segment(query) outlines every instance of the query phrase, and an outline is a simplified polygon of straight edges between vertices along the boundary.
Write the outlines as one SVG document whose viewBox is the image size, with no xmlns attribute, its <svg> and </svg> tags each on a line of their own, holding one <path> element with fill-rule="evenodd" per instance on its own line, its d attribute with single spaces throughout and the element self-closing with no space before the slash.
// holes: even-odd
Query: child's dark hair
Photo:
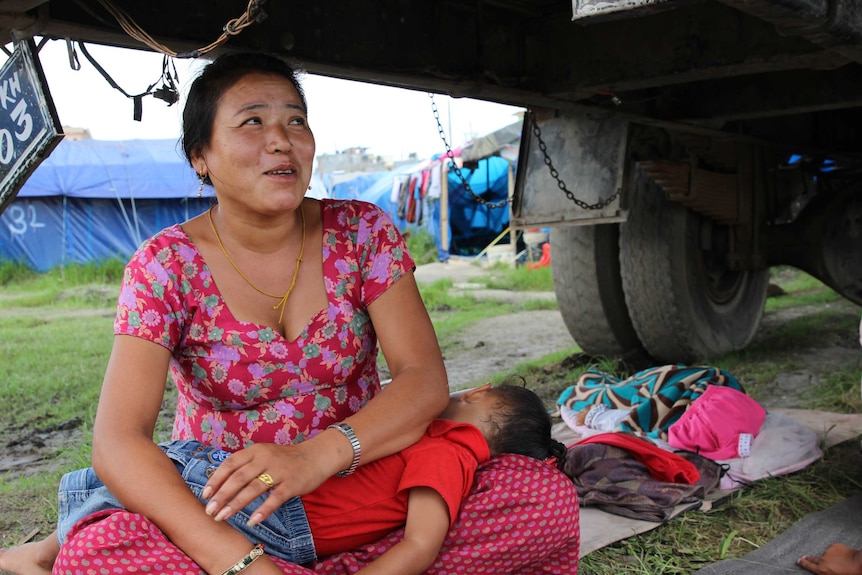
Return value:
<svg viewBox="0 0 862 575">
<path fill-rule="evenodd" d="M 488 442 L 492 455 L 507 453 L 519 454 L 541 460 L 546 460 L 552 457 L 556 459 L 556 467 L 563 469 L 567 451 L 565 446 L 551 437 L 551 421 L 546 408 L 541 399 L 532 391 L 522 386 L 510 384 L 502 384 L 494 387 L 489 391 L 498 402 L 497 408 L 490 418 L 492 430 Z"/>
</svg>

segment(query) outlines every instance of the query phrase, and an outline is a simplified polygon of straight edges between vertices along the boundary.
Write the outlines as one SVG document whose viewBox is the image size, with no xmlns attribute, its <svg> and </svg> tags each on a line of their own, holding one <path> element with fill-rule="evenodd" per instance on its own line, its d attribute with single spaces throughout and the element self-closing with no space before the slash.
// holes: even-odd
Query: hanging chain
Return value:
<svg viewBox="0 0 862 575">
<path fill-rule="evenodd" d="M 554 167 L 551 159 L 547 151 L 547 146 L 542 138 L 541 131 L 532 110 L 528 110 L 533 128 L 533 132 L 538 142 L 539 149 L 543 155 L 544 163 L 548 166 L 551 176 L 557 183 L 558 188 L 566 194 L 567 198 L 584 210 L 600 210 L 606 207 L 612 202 L 619 197 L 621 190 L 619 189 L 607 198 L 598 202 L 593 204 L 589 204 L 582 200 L 576 198 L 559 176 L 559 172 Z"/>
<path fill-rule="evenodd" d="M 567 197 L 571 201 L 579 207 L 585 210 L 602 210 L 618 198 L 621 192 L 620 188 L 606 199 L 590 204 L 576 197 L 572 191 L 568 189 L 564 181 L 560 178 L 558 170 L 554 166 L 551 158 L 547 150 L 547 146 L 542 137 L 541 130 L 537 122 L 533 110 L 528 110 L 533 128 L 533 133 L 537 140 L 539 149 L 542 153 L 544 163 L 548 168 L 552 178 L 556 181 L 558 187 Z M 446 155 L 452 168 L 468 192 L 474 196 L 476 202 L 491 208 L 503 207 L 512 201 L 511 197 L 492 204 L 474 192 L 460 169 L 454 161 L 454 153 L 447 140 L 440 118 L 439 112 L 433 94 L 429 93 L 434 117 L 437 124 L 439 134 L 446 148 Z"/>
<path fill-rule="evenodd" d="M 464 187 L 474 198 L 476 202 L 490 209 L 505 207 L 511 201 L 511 197 L 497 202 L 489 202 L 474 192 L 462 171 L 456 164 L 454 160 L 454 153 L 450 145 L 447 140 L 440 118 L 439 111 L 435 102 L 433 93 L 428 93 L 431 100 L 432 111 L 437 124 L 439 135 L 446 149 L 446 155 L 452 168 L 462 183 Z"/>
</svg>

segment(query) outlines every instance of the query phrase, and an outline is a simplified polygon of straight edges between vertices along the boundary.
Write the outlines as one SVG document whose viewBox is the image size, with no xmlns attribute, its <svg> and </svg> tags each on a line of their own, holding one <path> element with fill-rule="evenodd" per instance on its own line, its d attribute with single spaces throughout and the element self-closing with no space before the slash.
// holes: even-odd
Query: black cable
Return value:
<svg viewBox="0 0 862 575">
<path fill-rule="evenodd" d="M 78 46 L 85 57 L 112 87 L 120 92 L 128 98 L 133 99 L 133 119 L 136 121 L 141 121 L 142 115 L 142 101 L 144 96 L 151 95 L 167 102 L 169 106 L 178 100 L 178 91 L 170 73 L 168 59 L 166 55 L 163 61 L 162 74 L 159 79 L 148 86 L 144 92 L 136 95 L 129 94 L 121 87 L 116 82 L 88 51 L 83 42 L 77 41 Z M 160 81 L 165 82 L 158 90 L 152 90 Z M 177 71 L 174 67 L 174 75 Z"/>
</svg>

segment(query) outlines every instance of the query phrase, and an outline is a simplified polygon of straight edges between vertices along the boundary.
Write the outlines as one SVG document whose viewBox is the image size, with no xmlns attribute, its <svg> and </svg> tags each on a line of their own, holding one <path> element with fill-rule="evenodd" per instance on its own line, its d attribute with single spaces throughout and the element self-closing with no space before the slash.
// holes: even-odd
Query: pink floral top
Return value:
<svg viewBox="0 0 862 575">
<path fill-rule="evenodd" d="M 257 442 L 285 444 L 303 440 L 358 411 L 381 388 L 377 368 L 377 340 L 366 307 L 415 265 L 400 234 L 387 214 L 371 203 L 345 200 L 324 200 L 320 202 L 323 227 L 323 274 L 329 304 L 313 317 L 295 341 L 289 341 L 269 327 L 236 320 L 228 309 L 201 255 L 179 225 L 170 226 L 143 244 L 127 264 L 115 322 L 115 334 L 136 336 L 160 344 L 171 351 L 170 374 L 179 391 L 173 439 L 193 439 L 232 452 Z"/>
</svg>

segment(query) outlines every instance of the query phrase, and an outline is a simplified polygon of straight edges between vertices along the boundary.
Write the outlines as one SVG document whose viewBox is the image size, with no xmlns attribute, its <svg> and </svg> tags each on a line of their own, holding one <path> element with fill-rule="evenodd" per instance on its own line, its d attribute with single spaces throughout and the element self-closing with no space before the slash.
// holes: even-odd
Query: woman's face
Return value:
<svg viewBox="0 0 862 575">
<path fill-rule="evenodd" d="M 273 215 L 298 206 L 305 194 L 311 179 L 315 145 L 301 98 L 289 80 L 278 75 L 254 72 L 243 77 L 221 95 L 214 119 L 211 142 L 191 159 L 198 173 L 209 175 L 221 204 L 235 203 L 264 214 Z"/>
</svg>

